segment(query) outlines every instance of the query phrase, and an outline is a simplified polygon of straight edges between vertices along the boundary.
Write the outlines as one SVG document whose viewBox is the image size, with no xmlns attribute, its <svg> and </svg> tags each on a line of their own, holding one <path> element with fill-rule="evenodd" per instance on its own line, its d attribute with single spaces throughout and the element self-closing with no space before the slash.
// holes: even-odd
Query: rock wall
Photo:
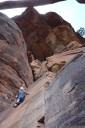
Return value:
<svg viewBox="0 0 85 128">
<path fill-rule="evenodd" d="M 84 128 L 85 126 L 85 91 L 85 69 L 84 65 L 85 61 L 85 55 L 83 55 L 79 54 L 63 69 L 62 70 L 55 79 L 48 89 L 46 90 L 45 95 L 46 104 L 45 107 L 45 118 L 46 128 Z"/>
<path fill-rule="evenodd" d="M 16 25 L 14 21 L 10 19 L 6 16 L 4 14 L 0 13 L 0 112 L 4 111 L 14 99 L 19 87 L 20 87 L 22 83 L 25 83 L 25 89 L 33 83 L 33 74 L 30 66 L 30 62 L 31 62 L 33 58 L 41 60 L 41 61 L 46 60 L 46 56 L 48 60 L 42 63 L 40 62 L 41 65 L 36 65 L 37 68 L 34 70 L 38 71 L 36 70 L 40 71 L 38 73 L 34 79 L 38 79 L 41 76 L 46 72 L 48 71 L 48 67 L 49 63 L 48 64 L 49 59 L 51 64 L 52 61 L 54 68 L 53 66 L 53 70 L 51 66 L 49 68 L 50 71 L 57 72 L 63 66 L 62 62 L 60 66 L 58 66 L 56 59 L 56 55 L 54 55 L 51 59 L 47 56 L 50 56 L 56 53 L 60 53 L 61 52 L 69 49 L 73 49 L 78 47 L 82 47 L 81 42 L 81 38 L 76 34 L 74 30 L 69 23 L 68 23 L 61 17 L 55 13 L 53 12 L 48 13 L 44 15 L 40 15 L 35 9 L 31 8 L 29 8 L 20 16 L 13 18 L 16 22 L 18 26 Z M 46 122 L 47 127 L 49 126 L 48 119 L 48 115 L 46 115 Z M 25 42 L 23 38 L 23 37 L 24 35 L 25 40 Z M 79 52 L 84 52 L 80 50 Z M 41 68 L 38 70 L 39 66 Z M 46 69 L 44 66 L 45 63 Z M 79 64 L 80 68 L 82 67 Z M 23 36 L 22 36 L 22 32 L 23 32 Z M 82 41 L 84 42 L 83 38 Z M 70 76 L 69 79 L 71 79 Z M 18 27 L 19 26 L 20 30 Z"/>
<path fill-rule="evenodd" d="M 38 59 L 42 61 L 46 59 L 46 57 L 53 55 L 54 53 L 61 52 L 64 48 L 65 50 L 66 45 L 67 45 L 72 41 L 76 41 L 80 43 L 81 42 L 76 35 L 74 30 L 71 25 L 67 22 L 60 16 L 54 12 L 50 12 L 44 15 L 39 14 L 36 10 L 32 8 L 28 8 L 21 16 L 15 17 L 13 18 L 22 31 L 25 41 L 27 45 L 27 50 L 32 52 L 32 53 L 36 59 Z"/>
<path fill-rule="evenodd" d="M 16 93 L 18 89 L 21 85 L 23 83 L 25 83 L 25 88 L 30 85 L 33 81 L 32 72 L 28 61 L 27 54 L 27 50 L 25 42 L 23 38 L 22 33 L 18 27 L 13 20 L 9 19 L 8 17 L 1 13 L 0 14 L 0 112 L 4 110 L 12 101 L 14 96 Z"/>
<path fill-rule="evenodd" d="M 54 75 L 49 73 L 44 75 L 40 78 L 31 86 L 30 86 L 28 91 L 30 95 L 29 95 L 23 103 L 15 109 L 11 108 L 11 110 L 8 114 L 0 125 L 1 128 L 29 128 L 27 127 L 34 128 L 39 128 L 37 127 L 44 128 L 85 128 L 85 65 L 84 67 L 85 59 L 85 54 L 78 54 L 78 55 L 74 57 L 71 61 L 64 66 L 60 72 L 56 76 L 52 77 Z M 49 83 L 50 80 L 50 85 Z"/>
<path fill-rule="evenodd" d="M 29 95 L 28 95 L 23 103 L 15 109 L 11 103 L 10 108 L 11 109 L 9 109 L 1 115 L 0 120 L 0 128 L 29 128 L 27 127 L 32 128 L 39 128 L 37 127 L 45 128 L 44 120 L 45 108 L 45 89 L 52 81 L 55 77 L 55 74 L 51 72 L 48 72 L 46 73 L 29 87 L 28 90 Z M 5 113 L 5 117 L 4 115 Z"/>
</svg>

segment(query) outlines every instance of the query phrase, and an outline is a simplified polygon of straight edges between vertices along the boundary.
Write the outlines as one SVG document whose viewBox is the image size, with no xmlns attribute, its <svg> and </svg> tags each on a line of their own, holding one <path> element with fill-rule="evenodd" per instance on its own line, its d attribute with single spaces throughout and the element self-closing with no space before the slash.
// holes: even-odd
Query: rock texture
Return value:
<svg viewBox="0 0 85 128">
<path fill-rule="evenodd" d="M 45 112 L 45 116 L 46 128 L 79 128 L 84 128 L 85 126 L 85 99 L 84 101 L 85 95 L 85 78 L 84 80 L 85 73 L 85 69 L 84 65 L 85 61 L 85 55 L 79 54 L 63 69 L 62 70 L 58 75 L 54 81 L 52 85 L 52 86 L 49 87 L 45 93 L 46 107 Z"/>
<path fill-rule="evenodd" d="M 42 128 L 46 127 L 48 128 L 65 127 L 85 125 L 84 116 L 84 77 L 85 73 L 84 69 L 85 53 L 85 48 L 81 45 L 84 44 L 84 39 L 79 37 L 75 32 L 71 25 L 65 21 L 62 17 L 53 12 L 50 12 L 44 15 L 40 15 L 36 10 L 30 7 L 20 16 L 13 18 L 13 21 L 6 16 L 0 13 L 0 112 L 1 112 L 8 108 L 2 115 L 0 128 L 26 128 L 28 127 L 33 128 L 42 127 Z M 29 87 L 29 96 L 25 102 L 21 105 L 20 110 L 18 109 L 13 112 L 12 109 L 13 105 L 12 103 L 8 109 L 9 104 L 13 101 L 18 89 L 22 83 L 26 83 L 24 88 Z M 29 86 L 34 82 L 32 81 L 38 79 L 30 88 Z M 9 118 L 5 121 L 3 117 L 7 118 L 9 115 Z M 56 77 L 54 81 L 53 80 L 56 72 Z M 51 84 L 52 80 L 54 82 Z M 2 116 L 6 114 L 7 116 Z M 19 115 L 17 118 L 17 114 Z M 15 21 L 17 24 L 16 26 Z M 23 32 L 23 37 L 22 35 Z M 24 40 L 23 38 L 24 35 Z"/>
<path fill-rule="evenodd" d="M 23 83 L 25 83 L 25 88 L 30 85 L 33 81 L 33 78 L 31 69 L 28 61 L 27 54 L 26 45 L 22 35 L 22 33 L 18 27 L 14 22 L 14 21 L 10 19 L 6 16 L 4 14 L 0 13 L 0 112 L 4 110 L 10 103 L 13 99 L 14 95 L 16 94 L 17 90 L 21 85 Z"/>
<path fill-rule="evenodd" d="M 75 31 L 73 29 L 70 24 L 65 21 L 64 19 L 57 14 L 52 12 L 50 12 L 44 15 L 41 15 L 35 9 L 31 8 L 26 10 L 21 16 L 13 18 L 16 21 L 17 25 L 11 20 L 9 18 L 4 15 L 2 13 L 0 14 L 0 86 L 2 87 L 0 88 L 0 95 L 1 95 L 0 100 L 1 103 L 0 104 L 1 107 L 0 111 L 3 111 L 13 99 L 13 98 L 17 91 L 18 87 L 20 87 L 21 86 L 21 83 L 25 83 L 26 87 L 28 87 L 31 83 L 33 83 L 33 80 L 35 80 L 42 76 L 46 71 L 50 70 L 50 71 L 57 72 L 62 67 L 62 64 L 61 64 L 58 66 L 55 62 L 53 66 L 49 68 L 45 65 L 47 62 L 46 63 L 44 62 L 42 63 L 43 60 L 45 60 L 45 62 L 47 57 L 52 56 L 53 54 L 58 53 L 66 49 L 73 48 L 73 46 L 72 45 L 74 45 L 76 49 L 76 48 L 81 46 L 80 39 L 76 35 Z M 38 70 L 38 73 L 36 69 L 31 69 L 32 68 L 32 66 L 30 67 L 30 64 L 34 59 L 38 59 L 40 62 L 41 63 L 40 69 Z M 72 42 L 78 42 L 76 43 L 77 46 L 74 45 L 75 43 L 72 43 Z M 25 39 L 25 41 L 24 41 L 23 36 L 24 36 Z M 2 100 L 4 100 L 4 102 L 2 103 Z M 23 32 L 23 36 L 22 36 L 22 32 Z M 23 31 L 21 32 L 20 29 Z M 18 26 L 20 27 L 18 28 Z M 27 43 L 25 44 L 25 42 Z M 70 45 L 68 45 L 70 43 Z M 52 19 L 52 20 L 49 20 Z"/>
<path fill-rule="evenodd" d="M 74 30 L 70 24 L 68 23 L 61 17 L 57 14 L 53 12 L 50 12 L 44 15 L 40 15 L 35 9 L 31 8 L 30 9 L 28 8 L 22 15 L 17 17 L 13 18 L 22 31 L 23 33 L 24 38 L 27 45 L 27 49 L 31 51 L 35 58 L 36 59 L 38 59 L 42 61 L 46 59 L 46 57 L 53 55 L 55 53 L 62 52 L 60 51 L 64 50 L 67 45 L 72 41 L 76 41 L 80 43 L 81 42 L 76 35 L 75 31 Z"/>
<path fill-rule="evenodd" d="M 52 81 L 55 77 L 55 74 L 51 72 L 48 72 L 46 73 L 34 83 L 33 84 L 33 85 L 28 88 L 28 93 L 30 94 L 26 99 L 23 104 L 22 104 L 18 107 L 13 109 L 13 103 L 10 107 L 10 109 L 9 109 L 1 115 L 0 122 L 0 127 L 3 128 L 28 128 L 28 127 L 32 128 L 36 128 L 41 126 L 41 128 L 44 128 L 45 127 L 44 122 L 44 117 L 43 119 L 45 112 L 45 102 L 44 97 L 45 89 Z M 4 118 L 4 114 L 6 115 Z"/>
<path fill-rule="evenodd" d="M 81 54 L 78 54 L 65 65 L 62 69 L 56 76 L 52 73 L 49 72 L 45 74 L 40 78 L 31 86 L 29 87 L 29 91 L 28 91 L 30 95 L 27 97 L 23 104 L 18 107 L 19 108 L 13 109 L 11 106 L 11 110 L 7 115 L 8 118 L 5 117 L 5 121 L 4 119 L 3 122 L 0 123 L 0 127 L 3 128 L 28 128 L 26 127 L 35 128 L 39 128 L 37 127 L 46 128 L 84 128 L 85 126 L 85 86 L 85 77 L 84 79 L 85 73 L 85 65 L 84 67 L 85 59 L 85 53 Z M 85 52 L 85 47 L 83 49 Z M 1 120 L 3 116 L 2 114 L 1 118 Z M 49 83 L 50 80 L 50 85 Z"/>
</svg>

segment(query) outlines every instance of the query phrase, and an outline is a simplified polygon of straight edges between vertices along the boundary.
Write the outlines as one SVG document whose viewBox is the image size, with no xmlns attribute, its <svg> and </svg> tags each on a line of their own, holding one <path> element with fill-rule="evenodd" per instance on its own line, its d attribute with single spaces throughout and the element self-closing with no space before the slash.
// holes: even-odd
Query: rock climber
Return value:
<svg viewBox="0 0 85 128">
<path fill-rule="evenodd" d="M 18 93 L 16 97 L 16 102 L 14 106 L 15 107 L 16 107 L 20 104 L 25 100 L 25 96 L 29 94 L 28 93 L 24 91 L 24 87 L 22 86 L 21 86 Z"/>
</svg>

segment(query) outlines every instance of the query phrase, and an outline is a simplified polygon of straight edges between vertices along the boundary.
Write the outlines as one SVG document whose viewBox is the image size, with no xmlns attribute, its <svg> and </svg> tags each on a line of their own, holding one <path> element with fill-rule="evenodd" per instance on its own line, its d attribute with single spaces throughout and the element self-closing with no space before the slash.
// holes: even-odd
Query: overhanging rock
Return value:
<svg viewBox="0 0 85 128">
<path fill-rule="evenodd" d="M 85 0 L 75 0 L 80 3 L 85 3 Z"/>
<path fill-rule="evenodd" d="M 29 7 L 39 6 L 43 5 L 57 3 L 58 2 L 67 1 L 65 0 L 21 0 L 13 1 L 9 0 L 11 1 L 0 2 L 0 10 L 4 9 L 17 8 L 28 7 L 31 8 Z M 75 0 L 80 3 L 85 3 L 85 1 L 83 0 Z"/>
<path fill-rule="evenodd" d="M 19 0 L 15 1 L 9 0 L 11 1 L 0 2 L 0 10 L 3 9 L 16 8 L 27 7 L 31 8 L 29 7 L 39 6 L 43 5 L 50 4 L 62 1 L 66 1 L 64 0 Z"/>
</svg>

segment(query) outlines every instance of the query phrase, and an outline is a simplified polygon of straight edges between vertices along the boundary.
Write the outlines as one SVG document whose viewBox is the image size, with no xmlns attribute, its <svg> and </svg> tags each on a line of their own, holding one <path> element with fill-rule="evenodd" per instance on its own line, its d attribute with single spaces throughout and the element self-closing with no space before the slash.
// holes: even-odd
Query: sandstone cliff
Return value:
<svg viewBox="0 0 85 128">
<path fill-rule="evenodd" d="M 1 118 L 2 120 L 0 126 L 2 128 L 29 128 L 27 127 L 34 128 L 39 128 L 37 127 L 44 128 L 75 128 L 84 128 L 85 126 L 85 110 L 84 112 L 85 104 L 84 100 L 85 98 L 85 88 L 84 90 L 85 82 L 85 78 L 84 80 L 85 73 L 85 69 L 84 65 L 85 61 L 85 54 L 76 54 L 76 56 L 69 62 L 62 69 L 56 76 L 50 73 L 46 74 L 48 73 L 45 74 L 39 79 L 30 87 L 28 92 L 30 94 L 22 104 L 17 108 L 16 109 L 11 106 L 11 107 L 8 113 L 5 112 L 6 116 L 2 115 Z M 85 51 L 85 48 L 82 49 Z M 54 78 L 54 80 L 51 79 Z M 49 83 L 50 80 L 50 85 Z"/>
<path fill-rule="evenodd" d="M 84 115 L 84 74 L 85 76 L 84 69 L 85 54 L 84 39 L 77 35 L 71 25 L 72 24 L 67 23 L 64 19 L 54 12 L 50 12 L 44 15 L 40 15 L 34 8 L 28 9 L 20 16 L 10 19 L 6 16 L 0 12 L 0 112 L 5 111 L 1 115 L 0 124 L 0 128 L 28 128 L 26 127 L 35 128 L 39 127 L 43 128 L 70 127 L 85 126 Z M 16 94 L 18 90 L 22 83 L 26 83 L 24 88 L 27 90 L 30 95 L 26 98 L 25 102 L 16 109 L 13 108 L 13 102 Z"/>
<path fill-rule="evenodd" d="M 17 17 L 13 18 L 21 30 L 22 30 L 25 41 L 27 46 L 27 50 L 32 52 L 35 58 L 40 60 L 42 61 L 46 59 L 46 57 L 53 55 L 55 53 L 60 52 L 72 41 L 76 41 L 80 43 L 81 42 L 79 38 L 77 37 L 75 32 L 71 25 L 68 23 L 61 17 L 57 14 L 53 12 L 50 12 L 44 15 L 40 15 L 35 9 L 31 8 L 30 9 L 28 8 L 22 15 Z"/>
<path fill-rule="evenodd" d="M 26 45 L 22 35 L 22 33 L 16 24 L 10 19 L 6 16 L 4 14 L 0 13 L 0 112 L 4 110 L 11 102 L 15 96 L 16 93 L 18 89 L 21 85 L 21 83 L 25 83 L 26 87 L 27 87 L 33 82 L 33 78 L 31 69 L 28 61 L 27 54 Z M 30 71 L 30 76 L 29 74 Z"/>
</svg>

